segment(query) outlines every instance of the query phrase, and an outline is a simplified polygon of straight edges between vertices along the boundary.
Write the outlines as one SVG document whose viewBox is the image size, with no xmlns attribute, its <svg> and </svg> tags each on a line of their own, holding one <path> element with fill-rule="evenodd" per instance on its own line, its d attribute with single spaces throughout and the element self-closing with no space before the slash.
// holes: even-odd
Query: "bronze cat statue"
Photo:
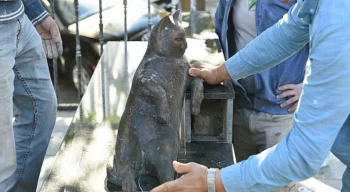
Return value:
<svg viewBox="0 0 350 192">
<path fill-rule="evenodd" d="M 172 16 L 166 16 L 153 27 L 150 37 L 147 50 L 141 62 L 136 71 L 134 76 L 130 93 L 119 125 L 113 165 L 107 168 L 107 181 L 116 186 L 121 186 L 123 191 L 138 191 L 140 183 L 135 180 L 142 175 L 149 175 L 158 179 L 159 183 L 163 183 L 174 179 L 174 171 L 172 165 L 172 161 L 177 159 L 179 144 L 179 130 L 185 93 L 186 89 L 191 89 L 191 106 L 192 114 L 198 115 L 203 97 L 203 84 L 201 79 L 191 77 L 187 74 L 190 66 L 184 55 L 187 45 L 184 29 L 180 25 L 178 17 L 180 12 L 176 11 Z"/>
</svg>

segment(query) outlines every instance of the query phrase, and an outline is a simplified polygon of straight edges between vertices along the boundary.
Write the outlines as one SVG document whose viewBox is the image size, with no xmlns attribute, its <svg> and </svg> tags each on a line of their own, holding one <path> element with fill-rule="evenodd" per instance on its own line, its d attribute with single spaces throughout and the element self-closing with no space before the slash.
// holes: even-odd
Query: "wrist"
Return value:
<svg viewBox="0 0 350 192">
<path fill-rule="evenodd" d="M 216 67 L 216 77 L 219 82 L 223 82 L 224 81 L 229 80 L 232 78 L 229 75 L 225 65 L 225 63 L 221 64 L 217 69 Z"/>
<path fill-rule="evenodd" d="M 221 174 L 219 173 L 221 173 L 219 169 L 217 169 L 216 172 L 215 176 L 215 180 L 216 192 L 226 192 L 226 191 L 223 184 L 221 178 Z"/>
</svg>

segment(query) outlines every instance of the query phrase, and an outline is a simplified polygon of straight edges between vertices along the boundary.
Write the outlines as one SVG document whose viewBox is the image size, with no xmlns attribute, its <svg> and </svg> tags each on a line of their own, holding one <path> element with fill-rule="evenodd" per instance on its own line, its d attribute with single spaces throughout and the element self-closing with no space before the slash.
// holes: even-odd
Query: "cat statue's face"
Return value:
<svg viewBox="0 0 350 192">
<path fill-rule="evenodd" d="M 156 24 L 152 31 L 151 36 L 149 40 L 149 45 L 148 49 L 150 49 L 158 55 L 166 57 L 182 57 L 184 54 L 187 47 L 186 37 L 185 34 L 185 30 L 181 26 L 178 18 L 179 16 L 179 10 L 172 15 L 162 18 L 161 21 Z"/>
</svg>

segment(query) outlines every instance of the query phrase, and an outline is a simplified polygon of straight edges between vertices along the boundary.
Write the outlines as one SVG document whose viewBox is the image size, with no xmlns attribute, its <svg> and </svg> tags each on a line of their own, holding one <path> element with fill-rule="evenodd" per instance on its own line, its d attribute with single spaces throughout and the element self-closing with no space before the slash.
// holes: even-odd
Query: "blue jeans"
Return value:
<svg viewBox="0 0 350 192">
<path fill-rule="evenodd" d="M 0 24 L 0 106 L 1 113 L 0 118 L 0 192 L 12 191 L 35 192 L 42 164 L 49 142 L 56 118 L 56 109 L 57 101 L 51 81 L 46 58 L 42 45 L 41 38 L 28 18 L 25 15 L 12 23 Z"/>
<path fill-rule="evenodd" d="M 343 175 L 342 182 L 343 186 L 341 191 L 344 192 L 349 192 L 350 190 L 350 116 L 349 116 L 340 131 L 333 145 L 331 150 L 334 155 L 343 163 L 347 166 L 347 167 Z"/>
</svg>

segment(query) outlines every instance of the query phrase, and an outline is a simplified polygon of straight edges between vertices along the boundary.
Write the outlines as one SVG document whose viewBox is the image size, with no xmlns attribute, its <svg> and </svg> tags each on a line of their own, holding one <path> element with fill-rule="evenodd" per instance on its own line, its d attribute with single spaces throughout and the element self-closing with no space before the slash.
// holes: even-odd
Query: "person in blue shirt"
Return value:
<svg viewBox="0 0 350 192">
<path fill-rule="evenodd" d="M 233 119 L 233 144 L 237 163 L 249 157 L 277 144 L 289 131 L 292 127 L 293 113 L 297 105 L 300 95 L 305 72 L 305 66 L 308 56 L 308 45 L 304 47 L 287 59 L 278 65 L 259 73 L 251 75 L 233 82 L 236 95 Z M 296 1 L 285 3 L 278 1 L 235 0 L 234 0 L 220 0 L 217 7 L 215 18 L 215 28 L 220 40 L 224 55 L 226 60 L 242 49 L 252 40 L 281 19 L 282 17 Z M 295 185 L 291 184 L 286 191 L 297 190 Z M 195 66 L 202 67 L 196 63 Z"/>
<path fill-rule="evenodd" d="M 208 83 L 215 84 L 231 79 L 237 80 L 277 65 L 309 43 L 310 49 L 309 57 L 310 65 L 310 72 L 303 82 L 303 88 L 297 109 L 294 114 L 292 130 L 276 145 L 256 155 L 250 156 L 248 159 L 216 171 L 214 182 L 217 191 L 257 191 L 261 192 L 275 190 L 291 182 L 304 180 L 316 174 L 330 151 L 344 163 L 347 167 L 343 175 L 342 192 L 350 191 L 350 86 L 348 86 L 350 79 L 350 32 L 350 1 L 346 0 L 331 1 L 323 0 L 299 0 L 280 21 L 265 31 L 251 42 L 243 49 L 230 58 L 223 64 L 216 68 L 191 68 L 188 73 L 192 76 L 198 76 Z M 208 167 L 194 163 L 182 164 L 174 161 L 173 165 L 175 170 L 180 173 L 184 173 L 182 177 L 174 181 L 165 183 L 152 190 L 152 192 L 173 191 L 208 191 L 207 182 Z"/>
<path fill-rule="evenodd" d="M 0 192 L 16 191 L 35 192 L 41 168 L 51 135 L 56 119 L 56 97 L 50 77 L 47 60 L 45 54 L 50 58 L 57 58 L 62 52 L 62 43 L 59 31 L 55 22 L 45 10 L 39 0 L 0 0 L 0 95 L 0 108 L 1 112 L 0 119 Z"/>
</svg>

